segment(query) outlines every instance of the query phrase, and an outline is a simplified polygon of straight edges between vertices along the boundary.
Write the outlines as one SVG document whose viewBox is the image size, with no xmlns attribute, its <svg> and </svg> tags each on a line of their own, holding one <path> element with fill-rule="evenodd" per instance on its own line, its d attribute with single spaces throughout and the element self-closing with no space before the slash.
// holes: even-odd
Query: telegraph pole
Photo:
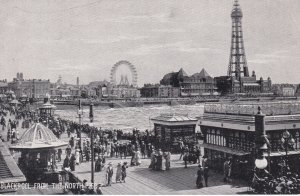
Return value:
<svg viewBox="0 0 300 196">
<path fill-rule="evenodd" d="M 94 133 L 92 125 L 93 121 L 93 105 L 91 102 L 90 107 L 89 117 L 90 119 L 90 131 L 91 147 L 91 154 L 92 152 L 91 159 L 92 157 L 91 164 L 91 181 L 93 189 L 94 191 L 94 158 L 95 160 L 94 153 Z"/>
</svg>

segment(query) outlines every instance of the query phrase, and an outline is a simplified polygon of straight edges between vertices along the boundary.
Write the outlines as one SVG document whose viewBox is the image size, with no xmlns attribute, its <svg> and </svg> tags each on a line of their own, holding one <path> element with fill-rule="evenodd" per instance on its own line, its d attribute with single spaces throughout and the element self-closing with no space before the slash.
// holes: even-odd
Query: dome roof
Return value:
<svg viewBox="0 0 300 196">
<path fill-rule="evenodd" d="M 16 145 L 12 146 L 11 149 L 30 149 L 49 148 L 53 148 L 67 145 L 67 143 L 60 140 L 55 136 L 51 130 L 40 123 L 34 123 L 29 129 L 24 132 L 19 141 Z"/>
</svg>

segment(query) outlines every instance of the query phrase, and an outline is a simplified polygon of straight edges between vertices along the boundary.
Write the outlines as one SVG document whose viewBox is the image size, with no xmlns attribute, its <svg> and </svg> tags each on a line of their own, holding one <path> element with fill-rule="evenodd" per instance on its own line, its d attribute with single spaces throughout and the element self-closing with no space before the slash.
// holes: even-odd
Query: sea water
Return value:
<svg viewBox="0 0 300 196">
<path fill-rule="evenodd" d="M 179 105 L 175 106 L 161 105 L 148 105 L 141 107 L 110 108 L 101 106 L 94 106 L 94 121 L 93 125 L 97 127 L 101 127 L 103 129 L 121 129 L 124 131 L 131 131 L 134 127 L 140 130 L 153 129 L 153 122 L 151 122 L 151 118 L 158 116 L 163 113 L 180 114 L 187 114 L 191 117 L 195 118 L 203 115 L 204 108 L 204 104 L 197 104 L 193 105 Z M 62 118 L 78 122 L 79 122 L 78 113 L 78 108 L 75 106 L 68 107 L 58 107 L 54 113 Z M 89 124 L 89 109 L 88 105 L 83 107 L 82 122 L 84 124 Z"/>
</svg>

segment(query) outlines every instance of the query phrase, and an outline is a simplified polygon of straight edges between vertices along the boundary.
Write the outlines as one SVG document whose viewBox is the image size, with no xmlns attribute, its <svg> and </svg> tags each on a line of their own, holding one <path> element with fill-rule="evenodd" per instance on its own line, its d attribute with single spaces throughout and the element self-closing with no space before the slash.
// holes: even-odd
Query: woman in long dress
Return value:
<svg viewBox="0 0 300 196">
<path fill-rule="evenodd" d="M 136 165 L 139 165 L 137 166 L 141 165 L 141 155 L 140 151 L 137 151 L 136 154 Z"/>
<path fill-rule="evenodd" d="M 123 182 L 121 181 L 122 173 L 122 164 L 120 163 L 119 162 L 117 166 L 116 177 L 116 183 L 119 182 Z"/>
<path fill-rule="evenodd" d="M 155 169 L 155 154 L 154 150 L 153 150 L 150 156 L 151 157 L 151 161 L 149 167 L 150 168 L 153 170 Z"/>
<path fill-rule="evenodd" d="M 166 170 L 166 154 L 167 153 L 163 152 L 162 157 L 162 163 L 161 170 L 164 171 Z"/>
<path fill-rule="evenodd" d="M 76 159 L 74 154 L 72 154 L 70 161 L 70 167 L 71 171 L 75 171 L 75 161 Z"/>
<path fill-rule="evenodd" d="M 170 165 L 171 153 L 168 151 L 166 154 L 166 170 L 169 170 L 170 169 Z"/>
<path fill-rule="evenodd" d="M 161 149 L 159 149 L 158 152 L 156 162 L 157 160 L 156 165 L 156 170 L 160 171 L 162 168 L 162 157 L 163 155 Z"/>
<path fill-rule="evenodd" d="M 109 142 L 106 148 L 107 150 L 106 149 L 107 153 L 107 156 L 110 156 L 111 152 L 111 144 Z"/>
<path fill-rule="evenodd" d="M 80 150 L 77 148 L 75 153 L 76 163 L 78 166 L 80 163 Z"/>
<path fill-rule="evenodd" d="M 136 166 L 136 155 L 137 153 L 133 151 L 133 152 L 131 160 L 131 166 Z"/>
<path fill-rule="evenodd" d="M 199 166 L 199 170 L 197 172 L 197 178 L 196 182 L 197 188 L 202 188 L 203 186 L 203 177 L 204 171 L 203 173 L 203 168 L 200 164 Z"/>
</svg>

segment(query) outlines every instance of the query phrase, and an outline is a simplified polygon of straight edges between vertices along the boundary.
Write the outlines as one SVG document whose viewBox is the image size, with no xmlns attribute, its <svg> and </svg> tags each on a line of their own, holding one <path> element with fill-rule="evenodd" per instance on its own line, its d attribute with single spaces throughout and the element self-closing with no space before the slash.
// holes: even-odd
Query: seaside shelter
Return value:
<svg viewBox="0 0 300 196">
<path fill-rule="evenodd" d="M 300 102 L 296 101 L 276 101 L 272 102 L 222 103 L 210 103 L 205 105 L 204 109 L 204 113 L 199 122 L 201 130 L 204 135 L 204 140 L 202 145 L 205 154 L 208 158 L 209 168 L 223 172 L 225 159 L 232 159 L 231 176 L 238 178 L 248 179 L 254 167 L 254 161 L 256 154 L 256 145 L 257 136 L 261 128 L 257 129 L 257 127 L 264 127 L 266 137 L 269 142 L 266 147 L 266 154 L 264 155 L 268 160 L 267 168 L 272 175 L 276 175 L 283 169 L 282 165 L 289 165 L 291 171 L 299 172 L 300 158 Z M 264 123 L 260 124 L 255 118 L 260 113 L 264 115 Z M 289 134 L 289 141 L 288 146 L 285 146 L 285 131 Z"/>
<path fill-rule="evenodd" d="M 179 142 L 182 141 L 185 143 L 190 144 L 194 144 L 196 141 L 196 135 L 195 131 L 197 122 L 198 120 L 189 116 L 187 115 L 189 114 L 162 114 L 159 116 L 151 118 L 151 120 L 154 124 L 154 130 L 155 134 L 156 142 L 157 143 L 159 148 L 162 148 L 162 150 L 170 150 L 173 152 L 178 152 L 179 150 Z"/>
<path fill-rule="evenodd" d="M 60 173 L 57 168 L 56 162 L 56 158 L 57 150 L 69 144 L 60 140 L 54 135 L 52 131 L 40 123 L 35 123 L 27 130 L 23 134 L 17 144 L 11 146 L 10 149 L 21 153 L 18 163 L 21 169 L 27 178 L 28 182 L 38 182 L 36 181 L 45 182 L 57 182 L 59 178 Z"/>
</svg>

